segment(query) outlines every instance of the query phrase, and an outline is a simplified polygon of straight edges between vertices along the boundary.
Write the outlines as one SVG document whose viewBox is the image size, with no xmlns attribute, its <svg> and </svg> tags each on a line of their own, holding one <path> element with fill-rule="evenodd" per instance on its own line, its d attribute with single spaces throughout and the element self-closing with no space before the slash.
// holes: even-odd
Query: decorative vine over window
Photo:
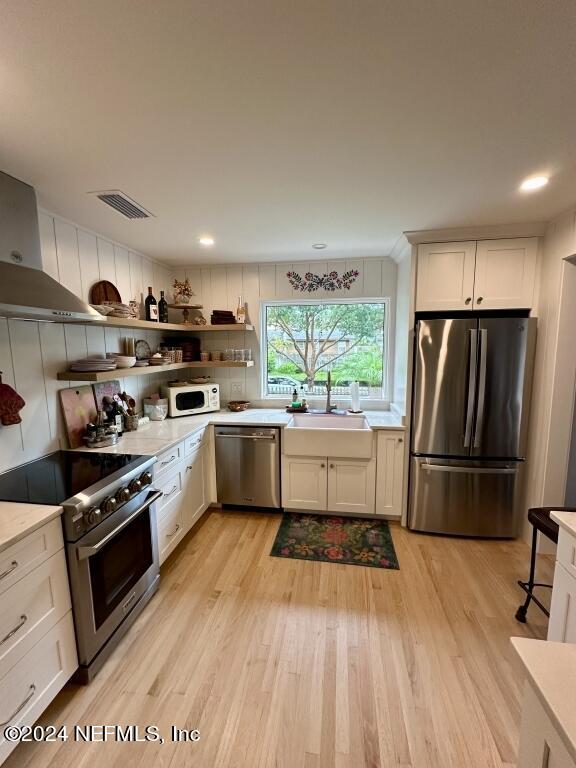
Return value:
<svg viewBox="0 0 576 768">
<path fill-rule="evenodd" d="M 267 354 L 264 363 L 264 395 L 270 397 L 283 397 L 302 387 L 307 396 L 325 396 L 327 373 L 331 372 L 334 395 L 348 396 L 351 381 L 359 381 L 361 397 L 369 399 L 385 399 L 386 302 L 336 301 L 331 302 L 271 303 L 263 306 Z"/>
<path fill-rule="evenodd" d="M 351 286 L 359 276 L 359 271 L 355 269 L 346 272 L 339 276 L 337 272 L 333 271 L 319 275 L 308 272 L 302 277 L 299 273 L 292 271 L 287 272 L 287 277 L 293 288 L 302 292 L 314 292 L 322 288 L 328 291 L 345 290 L 349 290 Z"/>
</svg>

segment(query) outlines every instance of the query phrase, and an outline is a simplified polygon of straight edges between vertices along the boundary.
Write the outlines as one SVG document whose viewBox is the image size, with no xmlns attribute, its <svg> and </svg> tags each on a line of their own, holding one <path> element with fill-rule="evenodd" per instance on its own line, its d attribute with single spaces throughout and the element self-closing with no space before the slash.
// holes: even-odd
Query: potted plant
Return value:
<svg viewBox="0 0 576 768">
<path fill-rule="evenodd" d="M 180 281 L 174 278 L 173 286 L 174 303 L 184 305 L 189 304 L 193 295 L 194 295 L 188 277 L 184 281 Z"/>
</svg>

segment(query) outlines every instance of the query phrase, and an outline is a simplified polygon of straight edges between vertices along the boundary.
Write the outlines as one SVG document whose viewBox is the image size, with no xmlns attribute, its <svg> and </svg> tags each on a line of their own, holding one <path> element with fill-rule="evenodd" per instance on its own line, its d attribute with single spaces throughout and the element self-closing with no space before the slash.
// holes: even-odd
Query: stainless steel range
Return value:
<svg viewBox="0 0 576 768">
<path fill-rule="evenodd" d="M 62 505 L 63 521 L 80 668 L 77 678 L 83 683 L 91 680 L 158 588 L 159 584 L 159 566 L 155 503 L 162 493 L 151 488 L 152 476 L 151 469 L 156 457 L 99 453 L 60 451 L 0 475 L 0 500 Z"/>
</svg>

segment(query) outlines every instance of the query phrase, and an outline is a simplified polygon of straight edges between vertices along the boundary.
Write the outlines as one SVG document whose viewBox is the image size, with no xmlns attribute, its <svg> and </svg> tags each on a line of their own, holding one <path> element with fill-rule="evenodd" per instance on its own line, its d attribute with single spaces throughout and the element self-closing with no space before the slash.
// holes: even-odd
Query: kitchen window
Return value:
<svg viewBox="0 0 576 768">
<path fill-rule="evenodd" d="M 295 388 L 309 399 L 326 397 L 327 372 L 331 372 L 333 400 L 350 398 L 350 383 L 357 380 L 360 385 L 360 397 L 365 400 L 387 402 L 388 354 L 388 299 L 347 300 L 287 302 L 265 302 L 262 307 L 262 330 L 266 353 L 263 357 L 262 373 L 264 398 L 287 400 Z"/>
</svg>

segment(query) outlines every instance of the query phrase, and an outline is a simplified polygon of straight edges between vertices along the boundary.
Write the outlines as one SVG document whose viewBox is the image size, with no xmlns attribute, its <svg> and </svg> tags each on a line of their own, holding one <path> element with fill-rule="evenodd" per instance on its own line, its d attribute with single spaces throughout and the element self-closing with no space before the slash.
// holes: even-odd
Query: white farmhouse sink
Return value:
<svg viewBox="0 0 576 768">
<path fill-rule="evenodd" d="M 313 414 L 295 414 L 284 430 L 284 454 L 295 456 L 325 456 L 349 458 L 371 458 L 373 450 L 373 434 L 364 417 L 359 415 Z"/>
</svg>

